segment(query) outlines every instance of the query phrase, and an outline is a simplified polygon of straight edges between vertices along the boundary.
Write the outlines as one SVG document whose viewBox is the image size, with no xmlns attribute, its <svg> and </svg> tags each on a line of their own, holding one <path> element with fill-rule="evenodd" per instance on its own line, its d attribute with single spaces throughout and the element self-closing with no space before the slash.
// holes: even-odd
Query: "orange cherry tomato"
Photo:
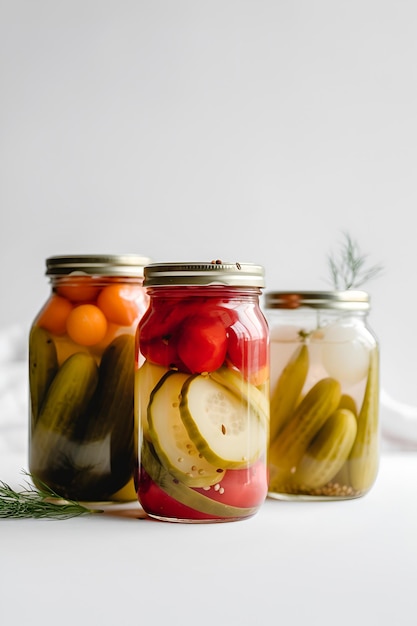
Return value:
<svg viewBox="0 0 417 626">
<path fill-rule="evenodd" d="M 41 327 L 56 335 L 63 335 L 66 331 L 66 324 L 68 316 L 74 307 L 69 300 L 54 293 L 50 298 L 41 311 L 36 323 Z"/>
<path fill-rule="evenodd" d="M 97 304 L 105 315 L 108 321 L 112 322 L 121 326 L 130 326 L 136 322 L 140 317 L 142 300 L 142 288 L 138 286 L 126 284 L 112 284 L 103 288 L 98 297 Z"/>
<path fill-rule="evenodd" d="M 67 319 L 66 328 L 68 334 L 72 340 L 80 345 L 87 346 L 92 346 L 103 340 L 107 331 L 107 321 L 102 311 L 96 306 L 92 304 L 82 304 L 73 308 Z"/>
<path fill-rule="evenodd" d="M 100 291 L 100 287 L 92 283 L 91 279 L 87 277 L 77 277 L 76 279 L 72 278 L 67 283 L 63 282 L 58 285 L 55 289 L 57 294 L 67 298 L 73 302 L 83 302 L 94 301 L 97 297 Z"/>
</svg>

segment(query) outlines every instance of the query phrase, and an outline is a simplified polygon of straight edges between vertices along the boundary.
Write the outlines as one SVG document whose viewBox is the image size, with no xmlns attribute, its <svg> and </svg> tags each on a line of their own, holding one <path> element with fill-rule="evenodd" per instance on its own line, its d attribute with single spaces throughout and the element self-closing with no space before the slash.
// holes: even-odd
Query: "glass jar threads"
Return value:
<svg viewBox="0 0 417 626">
<path fill-rule="evenodd" d="M 134 429 L 134 347 L 136 327 L 148 304 L 148 298 L 143 287 L 143 267 L 149 262 L 149 258 L 136 255 L 77 255 L 49 257 L 46 261 L 46 274 L 51 280 L 51 293 L 32 324 L 29 339 L 29 385 L 30 391 L 29 468 L 36 486 L 40 480 L 65 498 L 86 501 L 119 501 L 136 499 L 133 477 L 137 450 Z"/>
<path fill-rule="evenodd" d="M 272 292 L 265 294 L 264 306 L 270 329 L 271 377 L 270 398 L 269 496 L 278 499 L 346 499 L 364 495 L 372 486 L 377 475 L 379 458 L 379 350 L 377 341 L 367 322 L 370 304 L 367 292 L 350 290 L 325 292 Z"/>
<path fill-rule="evenodd" d="M 264 285 L 264 274 L 262 266 L 214 261 L 210 263 L 175 263 L 153 264 L 145 268 L 144 283 L 150 298 L 150 306 L 138 326 L 135 408 L 139 421 L 140 448 L 137 481 L 138 500 L 149 516 L 162 520 L 182 522 L 222 522 L 248 518 L 255 514 L 265 499 L 267 492 L 267 454 L 269 410 L 269 339 L 267 323 L 259 305 L 259 296 Z"/>
</svg>

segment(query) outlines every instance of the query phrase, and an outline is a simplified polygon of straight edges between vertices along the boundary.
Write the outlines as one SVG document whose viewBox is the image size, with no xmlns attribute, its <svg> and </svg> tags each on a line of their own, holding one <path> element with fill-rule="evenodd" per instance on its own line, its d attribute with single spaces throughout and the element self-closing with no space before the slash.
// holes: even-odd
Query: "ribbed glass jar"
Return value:
<svg viewBox="0 0 417 626">
<path fill-rule="evenodd" d="M 270 292 L 265 294 L 264 306 L 270 329 L 271 376 L 270 401 L 269 496 L 278 499 L 347 499 L 364 495 L 372 486 L 377 476 L 379 457 L 379 352 L 377 340 L 367 321 L 370 305 L 368 293 L 361 291 L 327 292 Z"/>
<path fill-rule="evenodd" d="M 131 501 L 136 499 L 133 477 L 137 447 L 134 420 L 134 345 L 136 328 L 147 307 L 149 299 L 143 287 L 143 269 L 150 259 L 137 255 L 76 255 L 51 257 L 46 260 L 46 273 L 51 283 L 50 295 L 32 323 L 29 340 L 29 385 L 30 389 L 29 418 L 29 469 L 36 485 L 43 482 L 65 498 L 83 501 Z"/>
<path fill-rule="evenodd" d="M 165 521 L 182 522 L 218 522 L 235 521 L 253 516 L 265 500 L 267 492 L 267 454 L 269 407 L 269 338 L 267 324 L 259 305 L 259 297 L 265 280 L 262 266 L 216 262 L 207 263 L 178 263 L 156 264 L 146 267 L 144 284 L 150 296 L 150 305 L 138 328 L 135 410 L 139 420 L 140 447 L 137 480 L 138 500 L 149 516 Z"/>
</svg>

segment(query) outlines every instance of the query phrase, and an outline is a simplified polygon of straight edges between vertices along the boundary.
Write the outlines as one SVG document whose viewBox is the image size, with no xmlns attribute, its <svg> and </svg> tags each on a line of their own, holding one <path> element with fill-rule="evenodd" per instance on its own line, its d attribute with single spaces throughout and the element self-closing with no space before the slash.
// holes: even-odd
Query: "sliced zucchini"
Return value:
<svg viewBox="0 0 417 626">
<path fill-rule="evenodd" d="M 215 381 L 207 375 L 193 375 L 186 380 L 182 389 L 180 408 L 181 416 L 189 435 L 202 455 L 212 464 L 226 469 L 245 467 L 256 461 L 266 451 L 268 427 L 267 423 L 259 418 L 257 412 L 245 401 L 227 388 Z"/>
<path fill-rule="evenodd" d="M 134 394 L 135 416 L 135 428 L 137 433 L 138 422 L 141 418 L 142 429 L 144 438 L 148 437 L 148 422 L 147 417 L 148 407 L 152 391 L 160 380 L 169 371 L 165 366 L 158 365 L 146 360 L 135 372 L 135 387 Z"/>
<path fill-rule="evenodd" d="M 269 422 L 269 397 L 254 385 L 244 379 L 240 372 L 227 366 L 223 366 L 216 371 L 210 372 L 209 377 L 227 388 L 250 406 L 250 410 L 256 413 L 260 419 Z"/>
<path fill-rule="evenodd" d="M 151 394 L 148 410 L 149 437 L 162 464 L 173 476 L 186 485 L 197 487 L 204 487 L 212 485 L 220 481 L 225 471 L 218 464 L 212 465 L 199 451 L 189 435 L 182 420 L 179 407 L 182 387 L 190 375 L 177 372 L 170 371 L 165 374 Z"/>
</svg>

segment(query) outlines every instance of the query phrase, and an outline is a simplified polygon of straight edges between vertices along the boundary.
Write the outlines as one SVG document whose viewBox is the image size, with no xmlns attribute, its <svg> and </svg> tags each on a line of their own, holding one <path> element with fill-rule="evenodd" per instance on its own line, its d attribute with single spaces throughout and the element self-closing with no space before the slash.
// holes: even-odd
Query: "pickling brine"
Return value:
<svg viewBox="0 0 417 626">
<path fill-rule="evenodd" d="M 370 490 L 377 476 L 379 457 L 379 352 L 377 340 L 367 324 L 369 297 L 364 291 L 340 292 L 273 292 L 266 294 L 265 307 L 270 329 L 271 371 L 270 401 L 269 496 L 279 499 L 344 499 L 362 496 Z"/>
<path fill-rule="evenodd" d="M 267 323 L 259 307 L 260 288 L 263 284 L 263 270 L 257 265 L 213 263 L 154 264 L 145 268 L 144 284 L 150 296 L 150 307 L 137 328 L 137 365 L 135 391 L 135 414 L 139 422 L 140 443 L 137 479 L 138 500 L 149 516 L 168 521 L 196 522 L 237 520 L 253 516 L 267 496 L 267 446 L 269 415 L 269 341 Z"/>
<path fill-rule="evenodd" d="M 131 255 L 94 256 L 93 255 L 47 258 L 47 274 L 51 280 L 51 293 L 32 324 L 29 340 L 29 383 L 30 391 L 29 466 L 35 485 L 45 484 L 64 498 L 86 501 L 130 501 L 136 499 L 133 476 L 137 450 L 133 408 L 134 404 L 135 336 L 137 325 L 148 304 L 148 298 L 143 287 L 143 267 L 150 259 Z"/>
</svg>

